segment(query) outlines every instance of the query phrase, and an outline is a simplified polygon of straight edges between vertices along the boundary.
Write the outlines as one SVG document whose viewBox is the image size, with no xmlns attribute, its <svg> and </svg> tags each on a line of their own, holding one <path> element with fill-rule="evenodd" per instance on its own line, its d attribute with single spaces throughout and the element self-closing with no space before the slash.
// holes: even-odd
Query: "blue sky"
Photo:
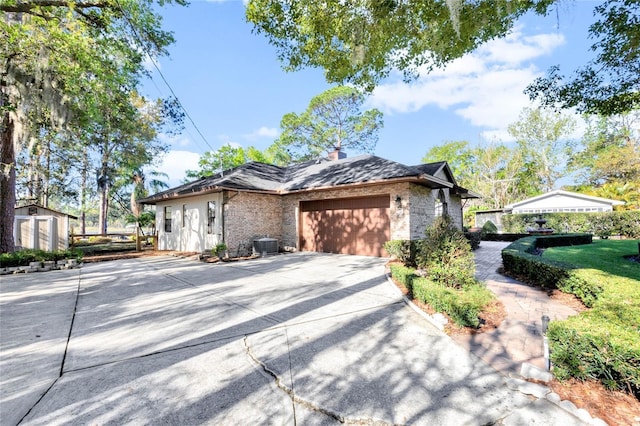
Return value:
<svg viewBox="0 0 640 426">
<path fill-rule="evenodd" d="M 161 58 L 158 64 L 163 74 L 205 138 L 206 143 L 187 119 L 185 133 L 168 139 L 171 149 L 157 168 L 169 174 L 171 187 L 184 180 L 184 170 L 197 168 L 199 154 L 229 143 L 266 149 L 278 135 L 280 119 L 288 112 L 303 112 L 312 98 L 331 87 L 324 79 L 322 69 L 308 69 L 291 73 L 284 72 L 273 48 L 264 37 L 252 32 L 252 26 L 245 22 L 243 1 L 194 1 L 187 7 L 163 8 L 164 28 L 174 32 L 176 43 L 169 47 L 170 57 Z M 377 88 L 367 100 L 367 108 L 379 108 L 384 114 L 384 125 L 374 154 L 406 164 L 417 164 L 429 148 L 449 140 L 467 140 L 473 144 L 489 143 L 494 140 L 508 141 L 506 127 L 517 119 L 522 108 L 531 105 L 522 90 L 536 77 L 543 75 L 549 66 L 559 64 L 566 74 L 589 59 L 588 25 L 593 22 L 593 9 L 597 1 L 561 2 L 558 12 L 546 17 L 528 15 L 522 18 L 507 38 L 490 42 L 472 53 L 450 64 L 446 69 L 423 75 L 411 84 L 403 83 L 400 75 L 393 75 Z M 171 93 L 156 73 L 143 89 L 149 97 L 166 97 Z"/>
</svg>

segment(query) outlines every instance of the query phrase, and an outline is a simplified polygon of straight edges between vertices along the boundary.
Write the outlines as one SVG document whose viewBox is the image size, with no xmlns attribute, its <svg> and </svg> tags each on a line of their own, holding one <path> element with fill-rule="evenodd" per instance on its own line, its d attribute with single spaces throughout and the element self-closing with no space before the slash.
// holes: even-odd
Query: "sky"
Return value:
<svg viewBox="0 0 640 426">
<path fill-rule="evenodd" d="M 184 180 L 186 169 L 196 169 L 199 156 L 206 151 L 218 149 L 228 143 L 265 149 L 278 137 L 281 117 L 290 112 L 303 113 L 312 98 L 330 88 L 320 69 L 306 69 L 295 72 L 285 72 L 277 58 L 276 51 L 263 36 L 253 32 L 244 15 L 245 4 L 241 0 L 221 1 L 192 0 L 188 7 L 174 6 L 162 9 L 163 28 L 173 32 L 176 42 L 169 47 L 169 56 L 156 60 L 162 76 L 154 70 L 151 79 L 145 82 L 143 90 L 148 97 L 167 97 L 172 93 L 161 77 L 166 80 L 195 124 L 186 119 L 184 133 L 174 137 L 161 136 L 171 147 L 156 169 L 169 174 L 169 186 L 176 186 Z M 365 109 L 376 108 L 384 113 L 384 127 L 380 132 L 375 155 L 409 165 L 419 164 L 428 150 L 447 141 L 468 140 L 473 146 L 499 141 L 510 143 L 507 126 L 517 120 L 522 108 L 533 106 L 523 91 L 536 77 L 543 76 L 550 66 L 559 64 L 566 75 L 589 60 L 591 40 L 587 36 L 588 27 L 593 21 L 593 8 L 599 2 L 588 0 L 561 2 L 558 9 L 545 18 L 531 14 L 523 17 L 507 37 L 489 42 L 473 52 L 430 74 L 423 74 L 413 83 L 403 83 L 400 73 L 393 74 L 379 85 L 367 99 Z"/>
</svg>

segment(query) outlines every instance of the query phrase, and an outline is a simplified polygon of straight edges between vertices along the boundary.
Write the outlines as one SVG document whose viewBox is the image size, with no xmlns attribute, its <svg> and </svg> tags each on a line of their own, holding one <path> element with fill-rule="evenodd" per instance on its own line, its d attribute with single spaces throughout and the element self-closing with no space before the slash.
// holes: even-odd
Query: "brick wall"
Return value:
<svg viewBox="0 0 640 426">
<path fill-rule="evenodd" d="M 463 226 L 462 200 L 459 196 L 455 195 L 449 195 L 447 190 L 448 208 L 448 212 L 451 217 L 453 222 L 458 228 L 462 230 Z"/>
<path fill-rule="evenodd" d="M 439 189 L 431 189 L 412 184 L 411 187 L 411 200 L 410 205 L 411 215 L 410 238 L 415 239 L 423 238 L 427 226 L 431 224 L 435 218 L 435 207 L 439 194 Z M 454 223 L 458 228 L 462 229 L 462 206 L 460 197 L 455 195 L 451 196 L 448 189 L 442 189 L 447 207 L 447 212 L 451 217 Z"/>
<path fill-rule="evenodd" d="M 282 242 L 282 196 L 265 194 L 241 192 L 229 192 L 225 194 L 224 217 L 224 240 L 227 246 L 230 256 L 242 256 L 251 254 L 254 239 L 266 237 L 275 238 Z"/>
<path fill-rule="evenodd" d="M 435 218 L 435 203 L 439 190 L 434 190 L 410 183 L 395 183 L 343 189 L 336 189 L 283 195 L 285 196 L 239 192 L 230 192 L 225 195 L 224 220 L 224 239 L 231 256 L 240 256 L 250 254 L 252 250 L 252 243 L 254 239 L 265 237 L 277 238 L 281 249 L 294 249 L 298 248 L 299 206 L 301 201 L 385 195 L 389 195 L 390 233 L 391 239 L 414 239 L 423 238 L 425 229 Z M 448 204 L 448 211 L 458 226 L 462 221 L 460 197 L 451 197 L 445 188 L 445 198 Z"/>
</svg>

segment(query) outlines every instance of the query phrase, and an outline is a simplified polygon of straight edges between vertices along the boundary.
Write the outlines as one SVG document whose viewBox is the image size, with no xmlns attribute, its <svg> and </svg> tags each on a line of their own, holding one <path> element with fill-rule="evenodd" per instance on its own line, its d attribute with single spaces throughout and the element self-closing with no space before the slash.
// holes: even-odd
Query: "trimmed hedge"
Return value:
<svg viewBox="0 0 640 426">
<path fill-rule="evenodd" d="M 480 284 L 468 286 L 457 289 L 445 286 L 417 275 L 415 269 L 393 263 L 390 267 L 392 276 L 409 290 L 413 297 L 430 306 L 438 312 L 445 312 L 458 326 L 477 328 L 480 324 L 479 315 L 484 307 L 496 298 L 487 288 Z"/>
<path fill-rule="evenodd" d="M 480 245 L 482 240 L 482 236 L 483 232 L 481 231 L 467 231 L 463 233 L 469 242 L 472 251 L 474 251 L 478 249 Z"/>
<path fill-rule="evenodd" d="M 9 267 L 28 266 L 30 262 L 57 261 L 67 259 L 77 259 L 79 262 L 82 258 L 84 254 L 80 251 L 75 249 L 61 250 L 51 252 L 42 250 L 25 249 L 9 253 L 0 253 L 0 268 Z"/>
<path fill-rule="evenodd" d="M 487 241 L 495 241 L 514 242 L 522 238 L 529 237 L 531 234 L 513 233 L 487 233 L 482 236 L 482 240 Z"/>
<path fill-rule="evenodd" d="M 551 322 L 547 333 L 550 343 L 553 372 L 560 379 L 572 377 L 598 380 L 611 389 L 625 390 L 640 398 L 640 283 L 635 279 L 613 275 L 601 270 L 581 268 L 532 254 L 539 247 L 559 246 L 563 243 L 577 243 L 589 241 L 585 235 L 579 235 L 572 239 L 567 236 L 534 236 L 525 238 L 513 243 L 502 251 L 503 263 L 506 270 L 543 287 L 556 287 L 565 292 L 575 294 L 591 309 L 566 320 Z"/>
<path fill-rule="evenodd" d="M 545 226 L 553 229 L 557 232 L 570 233 L 590 233 L 602 238 L 617 235 L 627 238 L 640 238 L 640 211 L 613 211 L 615 212 L 591 213 L 543 213 L 543 218 L 547 220 Z M 528 227 L 536 227 L 535 221 L 540 214 L 508 214 L 502 216 L 503 231 L 511 233 L 525 233 Z"/>
<path fill-rule="evenodd" d="M 591 307 L 602 291 L 602 287 L 599 283 L 586 279 L 585 274 L 579 270 L 575 269 L 572 265 L 547 259 L 537 254 L 538 248 L 559 247 L 557 246 L 588 244 L 592 242 L 592 236 L 588 234 L 570 235 L 532 236 L 520 239 L 506 247 L 502 252 L 503 265 L 506 271 L 521 278 L 530 283 L 545 288 L 557 288 L 568 293 L 575 294 L 586 306 Z"/>
</svg>

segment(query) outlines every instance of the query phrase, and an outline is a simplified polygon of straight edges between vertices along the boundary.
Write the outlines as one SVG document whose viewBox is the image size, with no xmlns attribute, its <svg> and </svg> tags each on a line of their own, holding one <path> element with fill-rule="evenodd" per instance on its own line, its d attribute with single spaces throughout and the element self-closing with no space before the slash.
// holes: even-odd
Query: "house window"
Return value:
<svg viewBox="0 0 640 426">
<path fill-rule="evenodd" d="M 439 217 L 448 214 L 447 207 L 446 199 L 443 190 L 440 190 L 438 196 L 438 197 L 435 203 L 435 217 Z"/>
<path fill-rule="evenodd" d="M 186 204 L 183 204 L 182 207 L 182 227 L 184 228 L 186 225 L 186 217 L 187 211 Z"/>
<path fill-rule="evenodd" d="M 172 213 L 171 206 L 165 206 L 164 209 L 164 231 L 167 232 L 171 232 L 171 225 L 172 225 L 171 221 L 171 217 Z"/>
<path fill-rule="evenodd" d="M 207 219 L 208 217 L 207 226 L 207 230 L 208 234 L 214 234 L 215 222 L 216 210 L 216 206 L 215 202 L 209 200 L 208 205 L 208 210 Z"/>
</svg>

